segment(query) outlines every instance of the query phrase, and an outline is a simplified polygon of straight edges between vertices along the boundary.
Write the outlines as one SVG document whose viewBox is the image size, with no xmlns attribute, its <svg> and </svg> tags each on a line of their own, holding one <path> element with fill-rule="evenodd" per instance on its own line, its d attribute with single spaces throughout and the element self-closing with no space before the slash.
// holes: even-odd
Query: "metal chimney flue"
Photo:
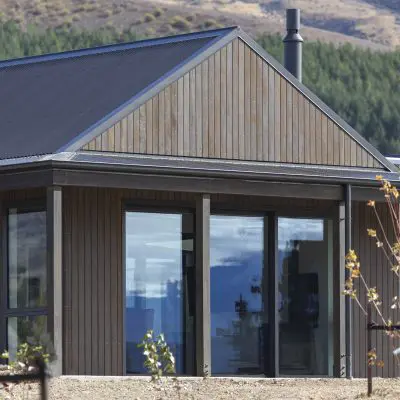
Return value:
<svg viewBox="0 0 400 400">
<path fill-rule="evenodd" d="M 287 34 L 283 40 L 284 44 L 284 64 L 285 68 L 301 82 L 302 80 L 302 46 L 303 40 L 299 32 L 300 26 L 300 9 L 286 9 L 286 22 Z"/>
</svg>

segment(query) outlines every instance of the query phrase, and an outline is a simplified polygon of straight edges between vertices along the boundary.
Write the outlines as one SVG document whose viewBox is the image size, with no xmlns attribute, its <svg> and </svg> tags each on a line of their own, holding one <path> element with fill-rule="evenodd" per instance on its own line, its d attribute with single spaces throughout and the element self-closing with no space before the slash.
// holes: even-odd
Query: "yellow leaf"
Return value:
<svg viewBox="0 0 400 400">
<path fill-rule="evenodd" d="M 367 229 L 368 236 L 372 237 L 376 237 L 376 230 L 372 229 Z"/>
</svg>

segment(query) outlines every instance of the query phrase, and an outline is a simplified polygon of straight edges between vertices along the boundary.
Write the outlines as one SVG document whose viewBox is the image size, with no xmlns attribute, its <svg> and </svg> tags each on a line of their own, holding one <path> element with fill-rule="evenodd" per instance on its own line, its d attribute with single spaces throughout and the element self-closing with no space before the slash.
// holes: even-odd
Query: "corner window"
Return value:
<svg viewBox="0 0 400 400">
<path fill-rule="evenodd" d="M 3 335 L 5 339 L 5 345 L 9 350 L 12 357 L 19 344 L 28 340 L 33 342 L 47 332 L 47 290 L 48 286 L 47 261 L 46 212 L 43 208 L 8 208 L 6 218 L 7 223 L 6 230 L 6 251 L 4 274 L 6 288 L 4 302 L 5 307 L 4 314 L 5 331 Z"/>
<path fill-rule="evenodd" d="M 47 276 L 46 259 L 47 255 L 46 246 L 46 211 L 20 211 L 15 208 L 11 208 L 8 214 L 8 279 L 9 309 L 15 309 L 45 307 L 47 304 Z"/>
</svg>

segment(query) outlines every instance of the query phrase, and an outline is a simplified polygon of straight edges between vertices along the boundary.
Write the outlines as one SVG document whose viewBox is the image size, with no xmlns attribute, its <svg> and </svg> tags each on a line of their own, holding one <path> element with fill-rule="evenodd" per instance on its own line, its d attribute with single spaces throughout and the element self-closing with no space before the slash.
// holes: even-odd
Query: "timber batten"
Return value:
<svg viewBox="0 0 400 400">
<path fill-rule="evenodd" d="M 316 105 L 288 81 L 240 38 L 236 38 L 232 42 L 213 54 L 107 130 L 84 146 L 83 150 L 223 159 L 322 165 L 383 168 L 381 164 L 361 145 L 332 120 Z"/>
</svg>

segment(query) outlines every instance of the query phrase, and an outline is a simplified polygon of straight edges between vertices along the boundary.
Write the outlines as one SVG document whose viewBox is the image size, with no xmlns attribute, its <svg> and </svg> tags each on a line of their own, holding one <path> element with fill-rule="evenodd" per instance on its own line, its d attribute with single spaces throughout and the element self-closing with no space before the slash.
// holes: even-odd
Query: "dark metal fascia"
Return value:
<svg viewBox="0 0 400 400">
<path fill-rule="evenodd" d="M 185 167 L 176 167 L 169 165 L 153 165 L 121 164 L 101 162 L 96 162 L 69 160 L 47 160 L 12 166 L 8 165 L 0 168 L 0 176 L 3 174 L 15 176 L 16 180 L 20 173 L 38 171 L 48 172 L 48 170 L 69 170 L 93 172 L 93 171 L 115 173 L 127 173 L 149 175 L 190 176 L 188 177 L 211 178 L 238 179 L 260 181 L 290 182 L 297 183 L 343 184 L 350 183 L 364 187 L 378 187 L 379 185 L 375 178 L 375 174 L 381 174 L 384 178 L 389 180 L 393 183 L 400 183 L 399 173 L 395 173 L 376 171 L 371 171 L 371 175 L 363 176 L 359 176 L 360 170 L 354 171 L 346 171 L 347 175 L 342 176 L 333 174 L 340 171 L 321 167 L 321 174 L 315 175 L 315 169 L 313 174 L 306 173 L 298 174 L 294 174 L 289 171 L 279 172 L 279 168 L 275 167 L 277 171 L 267 170 L 261 171 L 251 170 L 251 166 L 246 170 L 223 168 L 207 168 L 207 164 L 201 168 L 195 163 L 189 161 Z"/>
<path fill-rule="evenodd" d="M 300 82 L 276 60 L 270 55 L 256 42 L 247 34 L 239 28 L 238 36 L 242 40 L 254 51 L 266 61 L 273 68 L 288 81 L 334 122 L 338 125 L 358 143 L 363 148 L 391 172 L 396 172 L 397 168 L 388 160 L 373 146 L 363 137 L 320 99 L 310 90 Z"/>
<path fill-rule="evenodd" d="M 238 179 L 260 181 L 266 181 L 302 183 L 310 183 L 341 184 L 350 183 L 366 186 L 378 186 L 379 184 L 374 177 L 368 177 L 364 178 L 347 176 L 345 177 L 306 175 L 298 175 L 268 172 L 269 173 L 263 173 L 251 171 L 214 170 L 185 168 L 179 169 L 173 167 L 161 166 L 155 166 L 119 165 L 112 164 L 68 161 L 52 161 L 52 167 L 62 169 L 93 172 L 94 171 L 114 173 L 124 172 L 128 174 L 131 173 L 148 175 L 189 176 L 203 178 L 215 178 Z M 395 177 L 387 173 L 383 175 L 389 179 Z M 392 183 L 400 180 L 391 179 Z M 398 179 L 398 174 L 394 174 Z"/>
</svg>

